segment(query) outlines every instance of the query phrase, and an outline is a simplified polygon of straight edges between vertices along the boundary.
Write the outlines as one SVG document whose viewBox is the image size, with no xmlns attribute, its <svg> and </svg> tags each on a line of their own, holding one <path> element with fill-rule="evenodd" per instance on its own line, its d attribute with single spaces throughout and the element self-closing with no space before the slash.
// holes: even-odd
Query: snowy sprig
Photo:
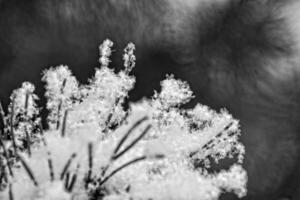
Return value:
<svg viewBox="0 0 300 200">
<path fill-rule="evenodd" d="M 113 45 L 113 42 L 111 40 L 107 39 L 99 46 L 99 50 L 100 56 L 99 61 L 102 67 L 108 67 L 109 63 L 110 63 L 110 59 L 109 58 L 111 55 L 112 51 L 111 49 Z"/>
<path fill-rule="evenodd" d="M 89 85 L 83 86 L 81 88 L 82 97 L 81 102 L 77 107 L 74 112 L 71 112 L 70 120 L 72 121 L 74 128 L 79 127 L 84 124 L 91 126 L 99 130 L 99 132 L 109 129 L 110 126 L 118 124 L 123 120 L 126 114 L 122 105 L 130 90 L 133 88 L 135 82 L 135 78 L 128 75 L 129 71 L 135 66 L 132 62 L 134 60 L 133 49 L 135 47 L 129 44 L 126 51 L 129 57 L 127 63 L 128 67 L 125 67 L 125 71 L 120 71 L 117 75 L 112 69 L 108 68 L 109 61 L 102 65 L 101 68 L 96 68 L 95 76 L 90 81 Z M 100 60 L 108 60 L 111 53 L 110 47 L 111 49 L 112 43 L 107 39 L 100 47 L 100 55 L 104 58 L 100 58 Z"/>
<path fill-rule="evenodd" d="M 40 110 L 35 102 L 39 99 L 36 94 L 34 94 L 35 87 L 29 82 L 24 82 L 21 88 L 14 90 L 10 98 L 11 102 L 8 109 L 8 119 L 10 128 L 9 129 L 10 134 L 13 139 L 14 147 L 15 145 L 22 150 L 28 149 L 27 150 L 30 155 L 30 147 L 33 143 L 39 140 L 38 132 L 39 134 L 39 127 L 40 121 L 39 112 Z"/>
<path fill-rule="evenodd" d="M 189 87 L 187 83 L 183 81 L 174 79 L 174 75 L 168 75 L 165 80 L 161 81 L 161 92 L 155 92 L 151 102 L 151 107 L 155 108 L 153 111 L 153 116 L 152 118 L 156 121 L 160 129 L 171 124 L 177 123 L 182 127 L 184 127 L 186 123 L 186 120 L 183 115 L 182 111 L 178 107 L 183 104 L 187 103 L 189 101 L 193 98 L 193 94 Z"/>
<path fill-rule="evenodd" d="M 49 127 L 52 129 L 58 129 L 62 121 L 65 110 L 72 108 L 76 101 L 79 97 L 80 93 L 79 92 L 78 83 L 76 79 L 68 68 L 69 67 L 61 65 L 61 66 L 55 68 L 51 68 L 45 71 L 42 79 L 46 84 L 46 91 L 45 95 L 47 99 L 47 108 L 49 111 L 48 119 Z"/>
<path fill-rule="evenodd" d="M 135 49 L 135 45 L 133 43 L 129 43 L 125 49 L 124 50 L 123 60 L 124 60 L 125 73 L 127 73 L 127 74 L 134 68 L 136 60 L 136 58 L 134 54 Z"/>
<path fill-rule="evenodd" d="M 188 102 L 193 98 L 192 92 L 189 87 L 187 83 L 183 81 L 175 80 L 173 75 L 170 75 L 166 77 L 166 79 L 161 82 L 161 92 L 159 93 L 155 92 L 154 99 L 159 99 L 162 105 L 166 107 L 172 107 L 187 103 Z"/>
<path fill-rule="evenodd" d="M 14 108 L 15 114 L 18 113 L 26 114 L 28 117 L 32 117 L 38 114 L 39 113 L 39 109 L 37 107 L 36 100 L 37 102 L 38 98 L 34 93 L 35 88 L 34 85 L 28 82 L 24 82 L 22 85 L 22 87 L 13 91 L 13 93 L 10 98 L 12 102 L 13 100 L 14 102 Z"/>
<path fill-rule="evenodd" d="M 234 165 L 227 171 L 223 170 L 214 177 L 213 183 L 219 187 L 223 188 L 224 190 L 229 192 L 232 191 L 240 198 L 244 197 L 245 196 L 247 192 L 246 188 L 247 180 L 247 176 L 246 171 L 240 166 L 242 165 Z"/>
</svg>

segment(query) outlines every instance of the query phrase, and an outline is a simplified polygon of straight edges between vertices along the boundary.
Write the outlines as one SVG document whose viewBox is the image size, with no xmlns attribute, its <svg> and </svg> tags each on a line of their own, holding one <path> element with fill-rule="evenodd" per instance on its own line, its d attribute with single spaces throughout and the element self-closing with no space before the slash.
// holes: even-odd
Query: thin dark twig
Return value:
<svg viewBox="0 0 300 200">
<path fill-rule="evenodd" d="M 114 170 L 108 175 L 100 181 L 99 185 L 101 186 L 102 185 L 108 180 L 115 174 L 128 166 L 138 162 L 146 159 L 148 157 L 144 156 L 143 156 L 136 158 L 122 165 Z"/>
<path fill-rule="evenodd" d="M 108 129 L 110 125 L 112 117 L 113 117 L 113 113 L 115 112 L 115 108 L 116 108 L 120 101 L 120 98 L 118 97 L 115 102 L 113 107 L 112 108 L 111 112 L 109 114 L 105 123 L 106 131 L 105 129 L 105 133 Z"/>
<path fill-rule="evenodd" d="M 231 122 L 227 125 L 226 125 L 222 131 L 218 132 L 215 137 L 212 138 L 214 139 L 210 139 L 206 144 L 201 147 L 201 149 L 208 149 L 214 146 L 215 145 L 214 143 L 216 139 L 217 138 L 221 137 L 233 124 L 233 122 Z M 189 154 L 189 157 L 193 157 L 195 155 L 200 151 L 198 150 L 194 151 Z"/>
<path fill-rule="evenodd" d="M 88 164 L 89 166 L 88 173 L 85 184 L 85 188 L 87 188 L 89 183 L 91 179 L 92 174 L 93 162 L 93 143 L 90 142 L 88 145 Z"/>
<path fill-rule="evenodd" d="M 51 153 L 48 151 L 47 153 L 48 157 L 47 162 L 48 160 L 48 166 L 49 170 L 50 178 L 53 183 L 55 175 L 54 173 L 53 162 L 53 161 L 51 157 Z"/>
<path fill-rule="evenodd" d="M 150 129 L 151 127 L 151 125 L 148 125 L 142 133 L 125 148 L 124 149 L 124 150 L 117 154 L 112 157 L 113 160 L 115 160 L 122 156 L 125 153 L 129 150 L 139 141 L 145 136 Z"/>
<path fill-rule="evenodd" d="M 24 105 L 25 109 L 25 114 L 26 116 L 28 111 L 29 97 L 29 92 L 26 92 L 25 103 L 25 107 Z"/>
<path fill-rule="evenodd" d="M 65 111 L 65 112 L 63 120 L 62 128 L 61 132 L 61 136 L 64 137 L 65 136 L 66 128 L 67 119 L 68 113 L 70 111 L 66 110 Z"/>
<path fill-rule="evenodd" d="M 117 154 L 117 153 L 121 147 L 124 142 L 125 142 L 128 137 L 133 131 L 138 126 L 144 121 L 148 119 L 147 115 L 136 122 L 128 131 L 122 138 L 118 144 L 111 157 L 111 161 L 117 160 L 115 159 L 117 159 L 133 147 L 139 140 L 143 138 L 146 133 L 147 133 L 150 128 L 150 125 L 144 130 L 140 136 L 139 136 L 127 146 L 124 150 Z M 106 172 L 109 168 L 111 164 L 111 162 L 106 165 L 103 169 L 101 173 L 101 176 L 104 176 Z"/>
<path fill-rule="evenodd" d="M 9 200 L 14 200 L 14 197 L 12 189 L 12 185 L 10 182 L 9 187 L 9 192 L 8 190 L 9 194 Z"/>
<path fill-rule="evenodd" d="M 67 191 L 72 192 L 72 191 L 77 180 L 77 173 L 73 175 L 71 180 L 69 188 L 68 187 Z"/>
<path fill-rule="evenodd" d="M 88 145 L 88 150 L 89 164 L 89 169 L 92 173 L 93 163 L 93 144 L 90 142 Z"/>
<path fill-rule="evenodd" d="M 37 185 L 38 187 L 38 183 L 30 167 L 23 158 L 23 157 L 18 154 L 17 155 L 21 162 L 25 170 L 36 187 Z"/>
<path fill-rule="evenodd" d="M 46 145 L 47 147 L 47 143 L 45 138 L 44 131 L 42 124 L 41 120 L 40 122 L 39 120 L 39 125 L 41 137 L 42 141 L 45 147 Z"/>
<path fill-rule="evenodd" d="M 106 172 L 109 168 L 111 164 L 110 162 L 109 164 L 108 164 L 102 169 L 101 176 L 104 176 Z"/>
<path fill-rule="evenodd" d="M 9 158 L 8 153 L 4 144 L 1 138 L 0 139 L 0 144 L 3 150 L 3 154 L 6 160 L 8 169 L 9 169 L 9 172 L 12 177 L 14 176 L 13 173 L 10 161 L 9 162 Z"/>
<path fill-rule="evenodd" d="M 57 121 L 56 128 L 58 131 L 60 124 L 60 114 L 63 102 L 61 98 L 60 101 L 60 102 L 58 106 L 57 115 Z M 62 86 L 60 90 L 61 94 L 65 93 L 64 92 L 64 87 L 65 89 L 67 79 L 64 79 L 62 85 Z"/>
<path fill-rule="evenodd" d="M 58 106 L 57 115 L 56 129 L 58 130 L 60 126 L 60 115 L 59 117 L 61 110 L 62 104 L 62 100 L 60 100 L 60 102 Z"/>
<path fill-rule="evenodd" d="M 68 172 L 66 173 L 65 186 L 66 191 L 68 188 L 70 176 L 70 173 Z"/>
<path fill-rule="evenodd" d="M 64 176 L 66 173 L 72 162 L 77 155 L 76 153 L 73 153 L 69 159 L 68 160 L 64 167 L 60 177 L 61 180 L 63 180 Z"/>
<path fill-rule="evenodd" d="M 5 114 L 1 101 L 0 102 L 0 115 L 2 120 L 3 126 L 3 134 L 6 135 L 7 138 L 7 134 L 5 132 L 5 128 L 7 128 L 7 124 L 5 118 Z"/>
<path fill-rule="evenodd" d="M 17 147 L 15 139 L 14 129 L 13 124 L 14 111 L 15 97 L 13 97 L 11 108 L 10 124 L 10 128 L 12 139 L 14 151 L 15 155 L 17 155 Z"/>
<path fill-rule="evenodd" d="M 128 117 L 129 116 L 129 112 L 127 111 L 124 116 L 120 121 L 118 125 L 119 127 L 124 124 L 124 123 Z"/>
<path fill-rule="evenodd" d="M 42 123 L 42 119 L 39 120 L 39 125 L 38 125 L 40 130 L 40 134 L 43 135 L 44 135 L 44 129 Z"/>
<path fill-rule="evenodd" d="M 26 127 L 25 128 L 26 141 L 26 145 L 29 157 L 31 157 L 31 141 L 30 136 Z"/>
<path fill-rule="evenodd" d="M 50 177 L 51 182 L 53 182 L 55 178 L 55 175 L 53 165 L 53 160 L 52 160 L 50 151 L 47 151 L 47 156 L 48 156 L 47 160 L 48 166 Z M 39 123 L 41 137 L 42 139 L 42 141 L 45 147 L 47 148 L 47 141 L 46 141 L 42 125 L 41 120 Z"/>
<path fill-rule="evenodd" d="M 31 156 L 31 141 L 30 136 L 26 127 L 25 128 L 26 144 L 27 149 L 29 157 Z M 25 114 L 24 114 L 26 118 L 27 121 L 28 119 L 27 115 L 28 111 L 29 97 L 29 92 L 26 92 L 25 103 L 24 110 L 25 108 Z"/>
<path fill-rule="evenodd" d="M 70 182 L 69 187 L 68 186 L 67 191 L 72 192 L 73 189 L 77 179 L 78 173 L 80 166 L 78 163 L 76 171 L 73 175 Z"/>
<path fill-rule="evenodd" d="M 67 78 L 66 80 L 66 77 L 63 81 L 62 86 L 60 91 L 62 95 L 64 92 L 65 91 L 63 91 L 66 85 Z"/>
<path fill-rule="evenodd" d="M 142 118 L 135 123 L 133 125 L 122 138 L 116 147 L 113 153 L 114 155 L 117 154 L 117 153 L 121 147 L 124 142 L 125 142 L 128 137 L 133 131 L 134 130 L 143 122 L 149 118 L 146 116 Z"/>
</svg>

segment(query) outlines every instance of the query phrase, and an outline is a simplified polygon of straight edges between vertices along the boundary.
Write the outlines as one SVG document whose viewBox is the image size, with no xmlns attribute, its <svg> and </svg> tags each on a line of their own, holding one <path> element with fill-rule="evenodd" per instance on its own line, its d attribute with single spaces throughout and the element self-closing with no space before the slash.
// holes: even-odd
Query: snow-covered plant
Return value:
<svg viewBox="0 0 300 200">
<path fill-rule="evenodd" d="M 9 131 L 11 138 L 12 136 L 12 141 L 14 148 L 18 148 L 22 151 L 27 150 L 30 155 L 31 151 L 31 145 L 35 142 L 39 141 L 39 128 L 40 120 L 39 113 L 40 109 L 37 106 L 36 102 L 38 99 L 37 95 L 34 94 L 35 87 L 29 82 L 24 82 L 21 88 L 14 90 L 10 98 L 11 102 L 8 108 L 8 115 L 7 119 L 9 126 Z"/>
<path fill-rule="evenodd" d="M 111 52 L 111 48 L 113 44 L 110 40 L 105 40 L 103 44 L 100 47 L 100 53 L 101 57 L 100 60 L 101 68 L 96 68 L 95 76 L 90 81 L 89 85 L 81 86 L 81 103 L 73 109 L 69 119 L 70 128 L 73 130 L 77 130 L 84 126 L 89 126 L 96 130 L 100 133 L 109 131 L 111 127 L 114 127 L 122 122 L 126 114 L 122 105 L 123 105 L 124 101 L 128 94 L 128 91 L 132 89 L 136 79 L 132 76 L 129 76 L 129 73 L 135 65 L 133 51 L 135 47 L 131 42 L 125 49 L 124 60 L 125 70 L 116 74 L 112 69 L 108 68 L 109 58 Z"/>
<path fill-rule="evenodd" d="M 72 108 L 79 98 L 79 89 L 78 83 L 76 79 L 68 68 L 69 67 L 61 65 L 61 66 L 55 68 L 51 68 L 44 72 L 44 76 L 42 78 L 43 81 L 46 82 L 46 91 L 45 95 L 48 100 L 47 103 L 47 108 L 49 111 L 48 122 L 50 129 L 58 129 L 62 123 L 64 114 L 68 109 Z"/>
<path fill-rule="evenodd" d="M 0 198 L 4 199 L 27 200 L 94 200 L 98 199 L 113 200 L 149 200 L 169 200 L 174 199 L 183 200 L 207 200 L 218 199 L 223 192 L 232 192 L 241 197 L 246 195 L 247 174 L 242 166 L 245 151 L 244 146 L 238 141 L 240 134 L 239 123 L 224 109 L 219 112 L 214 111 L 206 106 L 199 104 L 192 109 L 185 110 L 179 107 L 194 97 L 187 83 L 176 79 L 171 75 L 161 82 L 161 92 L 155 92 L 152 99 L 146 99 L 129 105 L 129 110 L 124 110 L 122 105 L 129 91 L 134 86 L 135 78 L 129 75 L 135 64 L 134 45 L 130 43 L 125 49 L 123 58 L 125 69 L 116 74 L 109 66 L 113 43 L 107 39 L 100 47 L 100 68 L 96 68 L 95 76 L 91 79 L 87 85 L 79 85 L 76 79 L 65 65 L 45 71 L 43 79 L 46 83 L 47 108 L 50 112 L 48 119 L 50 130 L 41 130 L 41 138 L 43 145 L 31 150 L 31 155 L 17 151 L 17 157 L 21 166 L 14 169 L 8 181 L 8 186 L 4 192 L 0 192 Z M 223 170 L 218 173 L 210 173 L 210 162 L 218 163 L 221 159 L 234 157 L 238 160 L 227 170 Z M 27 103 L 20 104 L 16 94 L 13 103 L 10 107 L 11 111 L 17 110 Z M 11 169 L 11 165 L 3 164 L 7 169 Z M 23 94 L 23 89 L 17 94 Z M 2 161 L 6 158 L 4 152 Z M 7 149 L 2 146 L 3 152 Z"/>
<path fill-rule="evenodd" d="M 183 110 L 175 107 L 183 102 L 178 101 L 176 103 L 165 103 L 166 107 L 156 106 L 161 104 L 160 96 L 164 96 L 166 102 L 174 102 L 173 98 L 175 94 L 184 101 L 192 96 L 190 91 L 183 82 L 168 77 L 161 84 L 163 90 L 159 93 L 155 93 L 155 97 L 151 100 L 145 100 L 139 103 L 131 105 L 131 110 L 127 122 L 145 115 L 149 119 L 152 128 L 140 144 L 144 151 L 134 150 L 133 154 L 140 152 L 139 156 L 146 155 L 162 155 L 164 158 L 158 161 L 148 160 L 125 170 L 116 175 L 109 183 L 111 190 L 118 188 L 117 192 L 111 195 L 107 195 L 104 199 L 193 199 L 217 199 L 223 191 L 231 191 L 235 193 L 240 197 L 246 195 L 246 188 L 247 176 L 241 165 L 245 151 L 243 146 L 239 143 L 238 138 L 240 134 L 238 123 L 227 111 L 223 110 L 219 113 L 211 110 L 207 107 L 199 104 L 193 109 L 189 110 Z M 210 158 L 217 162 L 221 159 L 236 156 L 238 160 L 228 171 L 223 171 L 218 174 L 212 174 L 208 173 Z M 199 126 L 197 130 L 189 128 L 197 122 L 197 119 L 205 119 L 211 122 L 204 124 L 199 120 Z M 169 85 L 170 81 L 174 83 L 175 91 L 165 86 Z M 199 161 L 206 165 L 202 167 L 198 166 Z M 141 126 L 140 132 L 146 127 Z M 129 152 L 126 156 L 130 156 Z"/>
<path fill-rule="evenodd" d="M 109 57 L 110 57 L 112 52 L 111 48 L 113 47 L 113 42 L 111 40 L 107 39 L 99 46 L 99 55 L 100 53 L 99 63 L 100 63 L 102 67 L 108 67 L 109 63 L 111 62 Z"/>
<path fill-rule="evenodd" d="M 134 56 L 135 46 L 133 43 L 129 43 L 125 49 L 124 50 L 123 60 L 124 60 L 125 73 L 127 73 L 127 75 L 130 71 L 131 72 L 135 65 L 136 59 L 135 54 Z"/>
</svg>

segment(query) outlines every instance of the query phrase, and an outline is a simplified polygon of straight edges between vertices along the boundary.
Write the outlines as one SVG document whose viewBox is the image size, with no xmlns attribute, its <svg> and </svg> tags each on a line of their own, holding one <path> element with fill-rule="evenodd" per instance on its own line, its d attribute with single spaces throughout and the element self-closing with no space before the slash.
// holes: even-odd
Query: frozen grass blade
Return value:
<svg viewBox="0 0 300 200">
<path fill-rule="evenodd" d="M 64 167 L 60 177 L 60 178 L 62 181 L 69 168 L 72 162 L 77 155 L 76 153 L 73 153 L 69 159 L 68 160 Z"/>
<path fill-rule="evenodd" d="M 21 155 L 17 154 L 18 158 L 20 159 L 21 163 L 23 166 L 29 177 L 36 187 L 37 185 L 38 187 L 38 183 L 30 167 L 26 162 Z"/>
</svg>

